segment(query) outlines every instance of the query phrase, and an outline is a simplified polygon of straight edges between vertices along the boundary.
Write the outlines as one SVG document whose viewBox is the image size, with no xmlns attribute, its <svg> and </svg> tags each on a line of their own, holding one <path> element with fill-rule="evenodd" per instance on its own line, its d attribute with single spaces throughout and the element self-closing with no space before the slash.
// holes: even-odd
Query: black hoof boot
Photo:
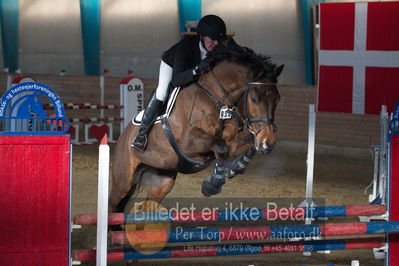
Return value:
<svg viewBox="0 0 399 266">
<path fill-rule="evenodd" d="M 223 184 L 225 183 L 225 179 L 224 178 L 220 179 L 212 178 L 209 180 L 204 180 L 202 184 L 202 194 L 207 197 L 209 197 L 220 193 L 222 189 Z"/>
<path fill-rule="evenodd" d="M 132 140 L 131 146 L 137 150 L 140 151 L 144 151 L 147 143 L 147 135 L 143 133 L 139 133 L 133 141 Z"/>
<path fill-rule="evenodd" d="M 247 166 L 255 153 L 255 149 L 251 148 L 240 158 L 233 163 L 230 170 L 230 176 L 234 177 L 236 175 L 240 174 L 244 174 Z M 234 172 L 234 176 L 233 174 Z"/>
</svg>

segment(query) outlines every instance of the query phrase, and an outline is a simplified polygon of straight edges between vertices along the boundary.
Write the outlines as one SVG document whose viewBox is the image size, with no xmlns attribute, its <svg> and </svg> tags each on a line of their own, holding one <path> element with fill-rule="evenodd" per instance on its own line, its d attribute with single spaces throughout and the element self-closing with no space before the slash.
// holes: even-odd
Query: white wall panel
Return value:
<svg viewBox="0 0 399 266">
<path fill-rule="evenodd" d="M 162 53 L 180 39 L 179 32 L 179 26 L 178 7 L 177 0 L 157 0 L 153 1 L 143 0 L 102 0 L 102 29 L 101 33 L 102 43 L 102 61 L 103 67 L 110 69 L 110 75 L 122 76 L 127 75 L 128 68 L 134 70 L 137 75 L 146 78 L 157 78 Z"/>
<path fill-rule="evenodd" d="M 239 44 L 250 47 L 259 53 L 270 55 L 273 61 L 279 64 L 285 63 L 285 68 L 280 78 L 280 83 L 297 84 L 305 84 L 305 69 L 302 24 L 300 10 L 300 1 L 296 0 L 249 0 L 245 1 L 239 0 L 202 0 L 202 11 L 203 15 L 210 14 L 216 14 L 221 16 L 226 22 L 228 31 L 235 31 L 235 39 Z"/>
<path fill-rule="evenodd" d="M 145 78 L 157 78 L 161 53 L 180 39 L 179 27 L 178 6 L 178 0 L 101 0 L 101 59 L 102 67 L 110 70 L 109 76 L 126 76 L 128 69 L 134 70 L 136 74 Z M 235 38 L 239 44 L 252 48 L 257 52 L 270 55 L 273 61 L 279 64 L 285 63 L 286 67 L 280 79 L 280 83 L 293 84 L 305 84 L 305 68 L 303 46 L 303 34 L 299 0 L 202 0 L 202 14 L 218 14 L 226 21 L 228 30 L 236 33 Z M 23 73 L 43 73 L 56 74 L 62 69 L 66 70 L 68 74 L 84 74 L 79 0 L 20 0 L 20 49 L 19 60 Z"/>
<path fill-rule="evenodd" d="M 20 67 L 24 73 L 42 73 L 57 74 L 60 70 L 65 69 L 68 74 L 83 75 L 84 71 L 81 32 L 79 0 L 20 0 L 20 12 L 19 21 L 20 25 L 19 38 L 19 43 L 20 47 L 19 58 Z"/>
</svg>

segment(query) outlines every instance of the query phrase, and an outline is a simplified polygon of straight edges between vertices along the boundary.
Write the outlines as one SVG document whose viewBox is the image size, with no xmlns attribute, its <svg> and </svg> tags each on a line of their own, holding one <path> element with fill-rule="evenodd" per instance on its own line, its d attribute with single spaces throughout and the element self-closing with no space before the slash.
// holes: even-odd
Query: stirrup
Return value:
<svg viewBox="0 0 399 266">
<path fill-rule="evenodd" d="M 147 135 L 144 133 L 139 133 L 132 142 L 131 145 L 134 148 L 139 151 L 144 151 L 146 147 L 147 143 Z"/>
</svg>

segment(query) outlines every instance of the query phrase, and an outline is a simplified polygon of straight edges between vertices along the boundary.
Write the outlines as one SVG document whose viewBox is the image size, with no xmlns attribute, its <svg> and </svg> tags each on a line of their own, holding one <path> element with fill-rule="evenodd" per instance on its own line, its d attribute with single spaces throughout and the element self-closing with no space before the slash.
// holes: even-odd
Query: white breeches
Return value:
<svg viewBox="0 0 399 266">
<path fill-rule="evenodd" d="M 156 90 L 156 98 L 161 101 L 164 101 L 167 95 L 168 87 L 170 82 L 172 78 L 173 71 L 172 67 L 171 67 L 162 60 L 160 65 L 159 76 L 158 86 Z"/>
</svg>

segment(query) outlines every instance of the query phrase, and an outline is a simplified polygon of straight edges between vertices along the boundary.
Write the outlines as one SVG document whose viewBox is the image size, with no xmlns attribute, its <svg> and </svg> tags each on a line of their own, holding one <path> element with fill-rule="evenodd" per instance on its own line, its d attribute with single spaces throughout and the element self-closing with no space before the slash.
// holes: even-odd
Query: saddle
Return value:
<svg viewBox="0 0 399 266">
<path fill-rule="evenodd" d="M 166 105 L 161 113 L 162 114 L 158 116 L 155 122 L 156 123 L 160 123 L 163 117 L 169 117 L 170 114 L 174 106 L 177 96 L 180 91 L 180 87 L 177 87 L 172 90 L 171 91 L 169 98 L 168 96 L 168 101 Z M 132 120 L 133 125 L 140 126 L 142 118 L 144 113 L 144 109 L 138 113 Z"/>
</svg>

